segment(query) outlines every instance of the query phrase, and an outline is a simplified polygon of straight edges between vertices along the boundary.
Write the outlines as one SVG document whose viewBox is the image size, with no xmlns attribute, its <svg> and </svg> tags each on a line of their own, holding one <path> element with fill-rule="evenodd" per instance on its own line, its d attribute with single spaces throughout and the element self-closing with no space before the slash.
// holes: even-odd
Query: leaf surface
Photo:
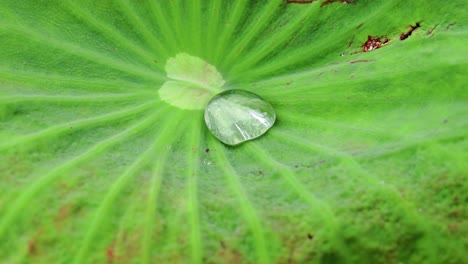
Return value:
<svg viewBox="0 0 468 264">
<path fill-rule="evenodd" d="M 299 4 L 280 0 L 264 1 L 185 1 L 41 1 L 3 0 L 0 7 L 0 263 L 420 263 L 461 263 L 467 259 L 468 231 L 467 213 L 468 189 L 466 132 L 468 128 L 467 21 L 465 1 L 381 0 L 330 1 Z M 172 82 L 190 97 L 205 96 L 181 84 L 181 78 L 193 85 L 217 89 L 244 89 L 258 94 L 272 104 L 278 117 L 274 126 L 263 136 L 235 147 L 225 146 L 211 135 L 203 121 L 203 109 L 189 110 L 167 102 L 158 90 Z M 368 36 L 390 39 L 379 48 L 362 52 Z M 177 54 L 201 59 L 180 58 L 184 67 L 172 67 Z M 203 64 L 210 73 L 201 72 Z M 185 97 L 181 104 L 191 104 Z"/>
</svg>

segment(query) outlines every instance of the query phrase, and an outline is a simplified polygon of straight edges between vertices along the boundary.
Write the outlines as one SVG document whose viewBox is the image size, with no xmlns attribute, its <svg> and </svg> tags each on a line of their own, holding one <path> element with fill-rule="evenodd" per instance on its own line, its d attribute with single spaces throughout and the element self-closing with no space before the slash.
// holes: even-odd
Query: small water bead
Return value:
<svg viewBox="0 0 468 264">
<path fill-rule="evenodd" d="M 212 134 L 222 142 L 228 145 L 236 145 L 246 141 L 258 138 L 272 127 L 276 119 L 276 114 L 271 104 L 259 96 L 249 91 L 241 90 L 228 90 L 218 94 L 211 99 L 205 109 L 205 121 L 208 128 Z"/>
</svg>

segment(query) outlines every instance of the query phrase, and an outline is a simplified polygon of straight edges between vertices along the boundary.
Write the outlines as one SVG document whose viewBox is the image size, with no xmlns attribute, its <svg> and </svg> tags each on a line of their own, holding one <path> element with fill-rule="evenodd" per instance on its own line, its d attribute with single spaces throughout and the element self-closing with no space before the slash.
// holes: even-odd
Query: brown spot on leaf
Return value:
<svg viewBox="0 0 468 264">
<path fill-rule="evenodd" d="M 220 247 L 219 254 L 219 255 L 223 261 L 221 262 L 224 263 L 244 263 L 242 255 L 241 256 L 240 252 L 233 248 L 228 247 L 228 246 L 222 239 L 220 242 L 221 249 Z"/>
<path fill-rule="evenodd" d="M 205 153 L 209 153 L 210 149 L 209 148 L 205 148 Z"/>
<path fill-rule="evenodd" d="M 307 237 L 310 241 L 311 240 L 315 237 L 311 234 L 309 233 L 308 232 Z"/>
<path fill-rule="evenodd" d="M 361 46 L 363 52 L 366 52 L 381 48 L 383 46 L 389 42 L 389 40 L 387 37 L 383 36 L 374 36 L 368 35 L 367 41 Z"/>
<path fill-rule="evenodd" d="M 118 259 L 118 258 L 115 252 L 115 247 L 113 243 L 106 249 L 106 253 L 107 263 L 110 264 L 114 263 L 114 261 Z"/>
<path fill-rule="evenodd" d="M 222 240 L 220 240 L 220 245 L 222 249 L 226 249 L 226 245 L 224 241 Z"/>
<path fill-rule="evenodd" d="M 374 61 L 375 60 L 354 60 L 349 62 L 351 63 L 349 64 L 362 63 L 366 63 Z"/>
<path fill-rule="evenodd" d="M 286 2 L 286 4 L 310 4 L 318 0 L 285 0 Z"/>
<path fill-rule="evenodd" d="M 407 32 L 401 33 L 400 38 L 400 40 L 404 40 L 408 38 L 408 37 L 412 35 L 412 34 L 416 29 L 421 27 L 420 22 L 417 22 L 415 26 L 411 25 L 410 24 L 410 28 Z"/>
<path fill-rule="evenodd" d="M 354 37 L 355 39 L 354 35 L 351 40 L 350 40 L 348 44 L 348 48 L 351 47 L 351 46 L 354 42 Z"/>
<path fill-rule="evenodd" d="M 449 213 L 450 218 L 451 217 L 456 218 L 459 216 L 459 211 L 457 210 L 455 210 Z"/>
<path fill-rule="evenodd" d="M 55 219 L 55 226 L 57 230 L 60 230 L 62 226 L 65 221 L 70 215 L 72 211 L 72 206 L 70 205 L 64 205 L 59 208 L 59 211 Z"/>
<path fill-rule="evenodd" d="M 31 255 L 35 254 L 37 251 L 37 249 L 36 240 L 32 239 L 30 241 L 29 239 L 28 246 L 28 254 Z"/>
<path fill-rule="evenodd" d="M 438 25 L 435 25 L 435 26 L 431 28 L 426 31 L 426 35 L 431 35 L 435 29 L 436 29 Z"/>
<path fill-rule="evenodd" d="M 446 30 L 448 30 L 455 25 L 456 25 L 456 22 L 455 22 L 448 24 L 446 28 Z"/>
<path fill-rule="evenodd" d="M 450 224 L 447 226 L 447 227 L 450 232 L 456 232 L 458 229 L 458 225 L 454 223 Z"/>
<path fill-rule="evenodd" d="M 363 23 L 359 24 L 356 28 L 356 29 L 360 29 L 364 24 L 365 23 Z"/>
</svg>

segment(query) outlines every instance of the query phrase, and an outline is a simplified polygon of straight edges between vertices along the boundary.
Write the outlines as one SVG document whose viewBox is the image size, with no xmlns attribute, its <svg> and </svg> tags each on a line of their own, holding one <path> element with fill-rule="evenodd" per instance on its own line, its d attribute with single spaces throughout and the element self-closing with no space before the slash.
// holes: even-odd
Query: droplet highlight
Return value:
<svg viewBox="0 0 468 264">
<path fill-rule="evenodd" d="M 251 92 L 243 90 L 234 89 L 222 92 L 212 98 L 205 109 L 205 114 L 204 116 L 206 124 L 211 133 L 222 142 L 228 145 L 237 145 L 243 142 L 254 139 L 259 137 L 269 130 L 275 122 L 276 118 L 276 114 L 271 104 L 259 96 Z"/>
</svg>

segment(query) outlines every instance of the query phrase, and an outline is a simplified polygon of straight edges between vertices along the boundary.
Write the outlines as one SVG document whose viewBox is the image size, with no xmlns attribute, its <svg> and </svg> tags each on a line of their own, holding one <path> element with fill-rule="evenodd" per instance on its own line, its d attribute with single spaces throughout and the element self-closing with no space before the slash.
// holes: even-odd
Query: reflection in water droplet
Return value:
<svg viewBox="0 0 468 264">
<path fill-rule="evenodd" d="M 210 100 L 205 110 L 205 121 L 208 128 L 214 136 L 224 143 L 230 145 L 236 145 L 248 140 L 256 138 L 262 135 L 274 124 L 276 117 L 275 111 L 271 105 L 259 96 L 251 92 L 240 90 L 228 90 L 217 95 Z"/>
</svg>

